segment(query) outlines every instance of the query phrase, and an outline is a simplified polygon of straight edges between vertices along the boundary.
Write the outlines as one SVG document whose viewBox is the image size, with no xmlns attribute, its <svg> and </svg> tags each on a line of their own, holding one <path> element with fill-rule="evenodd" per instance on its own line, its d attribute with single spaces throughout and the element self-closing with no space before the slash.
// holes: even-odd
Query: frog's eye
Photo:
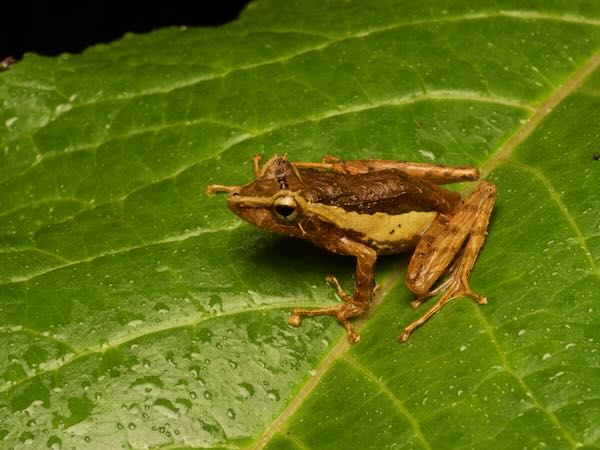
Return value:
<svg viewBox="0 0 600 450">
<path fill-rule="evenodd" d="M 290 223 L 294 222 L 298 219 L 300 212 L 300 207 L 294 198 L 290 196 L 281 196 L 274 200 L 273 206 L 273 210 L 274 214 L 279 220 L 284 221 Z"/>
</svg>

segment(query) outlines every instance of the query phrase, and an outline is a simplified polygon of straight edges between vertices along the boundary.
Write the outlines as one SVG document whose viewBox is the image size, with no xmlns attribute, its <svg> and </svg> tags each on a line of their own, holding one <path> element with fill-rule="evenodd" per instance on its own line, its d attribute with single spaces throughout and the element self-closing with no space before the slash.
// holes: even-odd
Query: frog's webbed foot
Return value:
<svg viewBox="0 0 600 450">
<path fill-rule="evenodd" d="M 410 302 L 411 309 L 416 309 L 419 307 L 429 299 L 443 292 L 457 292 L 450 299 L 463 296 L 471 298 L 481 305 L 487 304 L 487 298 L 476 292 L 471 289 L 468 280 L 461 283 L 461 287 L 457 288 L 455 287 L 456 283 L 452 277 L 450 277 L 442 283 L 442 284 L 426 294 L 418 297 Z"/>
<path fill-rule="evenodd" d="M 289 324 L 296 327 L 300 326 L 302 316 L 311 316 L 328 315 L 335 316 L 340 323 L 345 327 L 348 340 L 351 344 L 359 341 L 360 337 L 355 331 L 348 319 L 365 313 L 369 307 L 369 301 L 365 299 L 361 301 L 349 294 L 343 289 L 338 280 L 334 275 L 327 275 L 326 280 L 336 291 L 337 295 L 345 302 L 331 307 L 316 309 L 295 309 L 288 320 Z"/>
<path fill-rule="evenodd" d="M 430 293 L 427 298 L 433 296 L 445 289 L 445 291 L 442 297 L 424 314 L 405 328 L 398 338 L 398 341 L 405 342 L 414 330 L 423 324 L 443 308 L 443 306 L 454 298 L 463 297 L 469 297 L 476 301 L 479 305 L 487 304 L 487 298 L 472 290 L 467 277 L 463 274 L 460 276 L 452 276 L 439 287 Z M 423 297 L 420 297 L 410 303 L 412 307 L 418 301 Z M 420 302 L 416 304 L 417 308 L 426 298 Z"/>
<path fill-rule="evenodd" d="M 302 316 L 309 316 L 328 315 L 335 316 L 340 323 L 345 327 L 348 340 L 351 344 L 359 341 L 360 337 L 355 331 L 348 319 L 363 314 L 368 308 L 368 304 L 354 302 L 351 297 L 350 300 L 345 303 L 331 307 L 311 310 L 307 309 L 295 309 L 288 320 L 288 323 L 293 326 L 298 327 L 301 322 Z"/>
</svg>

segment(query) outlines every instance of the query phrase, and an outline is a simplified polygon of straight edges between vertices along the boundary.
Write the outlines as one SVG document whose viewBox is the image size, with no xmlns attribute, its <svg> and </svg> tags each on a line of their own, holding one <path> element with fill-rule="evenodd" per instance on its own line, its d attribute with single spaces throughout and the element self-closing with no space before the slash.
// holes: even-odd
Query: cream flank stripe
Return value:
<svg viewBox="0 0 600 450">
<path fill-rule="evenodd" d="M 380 212 L 373 214 L 362 214 L 355 212 L 349 212 L 340 207 L 307 202 L 303 203 L 299 202 L 302 208 L 307 212 L 335 225 L 339 228 L 353 231 L 361 234 L 369 239 L 380 243 L 391 242 L 399 242 L 411 240 L 415 235 L 420 234 L 431 224 L 437 213 L 433 212 L 421 212 L 413 211 L 396 215 L 392 215 Z"/>
<path fill-rule="evenodd" d="M 511 136 L 505 143 L 481 168 L 480 172 L 483 178 L 500 164 L 507 160 L 518 146 L 525 141 L 543 120 L 568 96 L 577 91 L 583 83 L 600 65 L 600 51 L 592 56 L 586 63 L 581 66 L 544 102 L 537 106 L 533 114 L 526 123 Z M 349 348 L 345 335 L 333 348 L 317 368 L 314 374 L 276 419 L 270 425 L 256 443 L 253 449 L 262 450 L 278 432 L 285 430 L 286 422 L 292 417 L 315 388 L 337 359 L 346 353 Z M 386 285 L 377 291 L 370 310 L 371 315 L 389 291 L 395 284 L 390 278 Z M 574 439 L 568 434 L 553 412 L 542 408 L 541 412 L 549 417 L 550 421 L 560 430 L 566 433 L 566 438 L 569 443 L 574 443 Z M 415 433 L 420 439 L 425 448 L 431 448 L 419 428 L 418 422 L 410 415 Z M 520 377 L 514 375 L 529 394 L 533 395 L 531 390 Z M 358 330 L 364 321 L 364 316 L 354 322 L 354 327 Z M 490 327 L 491 338 L 495 339 Z M 488 323 L 484 318 L 484 323 Z M 541 405 L 536 398 L 537 403 Z"/>
</svg>

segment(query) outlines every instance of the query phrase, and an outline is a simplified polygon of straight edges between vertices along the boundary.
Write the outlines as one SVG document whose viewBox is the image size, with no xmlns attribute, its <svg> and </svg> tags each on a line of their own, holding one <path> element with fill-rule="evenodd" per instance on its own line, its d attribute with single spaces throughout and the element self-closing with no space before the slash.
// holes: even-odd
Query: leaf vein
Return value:
<svg viewBox="0 0 600 450">
<path fill-rule="evenodd" d="M 219 228 L 200 228 L 174 236 L 167 237 L 160 240 L 144 243 L 137 245 L 109 251 L 97 254 L 89 257 L 76 260 L 44 270 L 35 273 L 26 277 L 14 277 L 10 282 L 0 284 L 0 287 L 12 284 L 24 283 L 51 272 L 65 268 L 79 265 L 85 263 L 89 263 L 102 258 L 125 254 L 132 251 L 143 249 L 149 247 L 183 241 L 205 234 L 231 231 L 243 225 L 241 221 L 236 221 L 230 226 Z"/>
<path fill-rule="evenodd" d="M 61 363 L 49 369 L 43 370 L 0 388 L 0 394 L 11 390 L 26 382 L 57 371 L 86 357 L 105 353 L 111 350 L 122 346 L 126 346 L 138 340 L 157 335 L 161 333 L 197 327 L 211 320 L 243 314 L 269 310 L 283 309 L 284 310 L 304 306 L 294 303 L 273 303 L 253 306 L 249 308 L 239 309 L 202 317 L 198 319 L 185 322 L 166 323 L 165 326 L 158 326 L 151 329 L 146 329 L 141 333 L 129 336 L 123 339 L 116 339 L 111 342 L 105 343 L 100 347 L 92 347 L 78 352 L 70 359 L 66 359 Z M 315 307 L 312 303 L 309 307 Z"/>
<path fill-rule="evenodd" d="M 178 83 L 174 82 L 169 89 L 150 89 L 130 95 L 124 95 L 100 101 L 96 98 L 92 101 L 79 103 L 69 110 L 93 104 L 118 100 L 129 100 L 148 95 L 167 94 L 181 88 L 193 86 L 200 83 L 224 78 L 232 73 L 254 69 L 274 64 L 283 64 L 297 57 L 319 51 L 344 41 L 363 38 L 370 35 L 410 26 L 467 21 L 488 20 L 503 17 L 519 20 L 526 20 L 530 21 L 537 20 L 563 22 L 593 26 L 600 26 L 600 20 L 587 18 L 570 14 L 556 15 L 528 11 L 510 10 L 499 10 L 499 11 L 475 13 L 454 16 L 436 17 L 430 19 L 410 21 L 381 26 L 335 38 L 316 46 L 310 46 L 302 50 L 285 56 L 236 67 L 219 73 L 194 77 Z M 57 113 L 40 126 L 43 127 L 55 120 L 67 111 Z M 4 144 L 9 144 L 31 130 L 27 130 L 16 135 Z M 272 32 L 279 32 L 276 28 Z"/>
<path fill-rule="evenodd" d="M 525 170 L 535 176 L 544 186 L 547 190 L 552 200 L 557 206 L 560 211 L 575 234 L 577 242 L 585 254 L 593 273 L 600 279 L 600 271 L 597 266 L 593 256 L 587 244 L 587 240 L 577 223 L 551 182 L 538 168 L 522 163 L 511 161 L 511 164 Z"/>
<path fill-rule="evenodd" d="M 417 419 L 406 407 L 406 406 L 394 392 L 388 388 L 386 384 L 382 380 L 378 378 L 366 367 L 354 358 L 350 357 L 347 353 L 340 358 L 348 364 L 378 387 L 383 394 L 390 399 L 395 408 L 408 420 L 415 434 L 421 442 L 424 448 L 431 450 L 431 445 L 425 437 L 420 427 Z"/>
<path fill-rule="evenodd" d="M 549 420 L 561 433 L 573 448 L 577 447 L 577 442 L 570 433 L 561 423 L 553 412 L 547 408 L 538 400 L 533 391 L 526 383 L 523 378 L 513 370 L 498 340 L 492 327 L 478 305 L 471 303 L 480 322 L 486 331 L 491 342 L 499 356 L 502 366 L 506 372 L 512 376 L 531 400 L 536 408 L 547 416 Z"/>
<path fill-rule="evenodd" d="M 482 166 L 480 172 L 483 179 L 500 164 L 506 161 L 512 155 L 513 151 L 527 139 L 544 119 L 569 95 L 577 91 L 590 74 L 591 75 L 600 65 L 600 51 L 598 51 L 586 62 L 572 73 L 573 74 L 542 103 L 537 107 L 534 113 L 525 124 L 512 135 L 497 152 L 492 155 Z"/>
</svg>

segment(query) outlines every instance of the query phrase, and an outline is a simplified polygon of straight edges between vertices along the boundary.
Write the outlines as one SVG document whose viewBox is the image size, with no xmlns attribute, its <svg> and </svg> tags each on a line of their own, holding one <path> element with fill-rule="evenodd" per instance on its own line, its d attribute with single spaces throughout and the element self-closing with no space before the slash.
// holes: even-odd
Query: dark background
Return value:
<svg viewBox="0 0 600 450">
<path fill-rule="evenodd" d="M 109 3 L 81 1 L 68 6 L 52 1 L 41 2 L 37 5 L 30 3 L 19 5 L 24 0 L 5 0 L 0 7 L 0 60 L 10 55 L 20 59 L 26 51 L 51 56 L 66 52 L 77 53 L 94 44 L 107 43 L 119 38 L 127 32 L 143 33 L 162 27 L 177 25 L 198 26 L 217 26 L 235 19 L 250 0 L 225 0 L 221 1 L 191 0 L 184 2 L 164 0 L 156 6 L 149 2 L 133 2 L 121 1 L 121 6 Z"/>
</svg>

